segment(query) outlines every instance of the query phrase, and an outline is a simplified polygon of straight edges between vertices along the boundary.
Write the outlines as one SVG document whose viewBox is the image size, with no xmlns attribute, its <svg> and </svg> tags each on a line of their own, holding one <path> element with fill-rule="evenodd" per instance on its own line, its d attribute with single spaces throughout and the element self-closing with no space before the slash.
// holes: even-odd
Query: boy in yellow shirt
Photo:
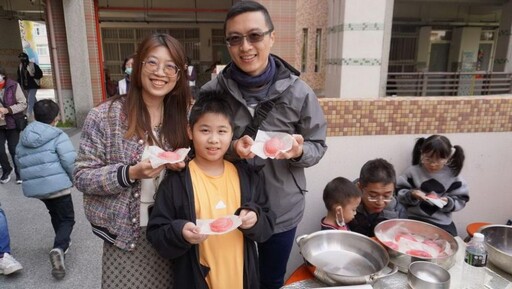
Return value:
<svg viewBox="0 0 512 289">
<path fill-rule="evenodd" d="M 190 112 L 188 133 L 193 145 L 195 155 L 186 168 L 180 172 L 169 171 L 159 187 L 154 206 L 150 215 L 147 232 L 148 239 L 162 256 L 174 260 L 175 288 L 245 288 L 259 288 L 259 278 L 258 259 L 255 242 L 263 242 L 272 235 L 276 216 L 270 209 L 266 192 L 264 188 L 263 178 L 258 169 L 251 166 L 244 161 L 231 162 L 224 160 L 224 156 L 230 145 L 233 135 L 233 113 L 228 102 L 218 95 L 204 95 L 195 103 Z M 241 224 L 237 229 L 224 234 L 207 235 L 196 225 L 198 219 L 217 219 L 234 214 L 239 217 Z"/>
</svg>

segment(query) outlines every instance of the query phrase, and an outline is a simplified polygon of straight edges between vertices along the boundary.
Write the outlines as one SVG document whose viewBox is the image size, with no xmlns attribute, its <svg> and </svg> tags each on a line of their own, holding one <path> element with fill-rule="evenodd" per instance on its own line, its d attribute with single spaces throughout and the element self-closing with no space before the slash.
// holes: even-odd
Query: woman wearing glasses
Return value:
<svg viewBox="0 0 512 289">
<path fill-rule="evenodd" d="M 218 76 L 203 86 L 201 90 L 208 91 L 220 90 L 227 98 L 235 114 L 233 153 L 238 157 L 247 159 L 255 165 L 264 165 L 262 170 L 265 176 L 271 207 L 277 216 L 274 235 L 267 241 L 258 245 L 261 289 L 279 288 L 283 285 L 287 262 L 294 242 L 296 229 L 303 216 L 305 203 L 306 182 L 304 168 L 313 166 L 321 160 L 327 148 L 325 143 L 327 127 L 323 111 L 313 90 L 298 77 L 299 73 L 285 61 L 269 53 L 275 41 L 274 27 L 267 9 L 259 3 L 251 1 L 240 1 L 235 3 L 227 13 L 224 29 L 228 51 L 232 60 Z M 289 151 L 279 153 L 275 159 L 263 159 L 256 157 L 250 150 L 258 129 L 265 131 L 275 131 L 288 133 L 294 137 L 294 143 Z"/>
<path fill-rule="evenodd" d="M 452 212 L 458 211 L 464 208 L 469 199 L 468 188 L 466 183 L 459 175 L 463 167 L 465 157 L 463 149 L 459 145 L 452 146 L 448 138 L 440 135 L 433 135 L 427 138 L 418 138 L 413 150 L 412 166 L 407 169 L 397 180 L 398 199 L 407 209 L 409 218 L 426 222 L 437 226 L 457 237 L 456 227 L 452 220 Z"/>
<path fill-rule="evenodd" d="M 349 229 L 370 237 L 374 236 L 374 229 L 376 225 L 385 220 L 400 218 L 407 218 L 406 212 L 402 205 L 394 198 L 395 185 L 396 181 L 396 174 L 393 165 L 381 158 L 368 161 L 362 166 L 357 184 L 362 193 L 361 201 L 360 205 L 356 208 L 357 213 L 354 219 L 348 223 Z"/>
<path fill-rule="evenodd" d="M 76 186 L 84 195 L 84 205 L 85 213 L 92 226 L 93 233 L 104 240 L 102 268 L 102 288 L 172 288 L 172 277 L 170 262 L 159 256 L 146 239 L 145 234 L 148 216 L 148 208 L 154 201 L 154 194 L 165 170 L 164 165 L 153 169 L 147 157 L 148 146 L 158 146 L 168 151 L 190 146 L 186 131 L 187 125 L 187 113 L 191 100 L 185 69 L 186 59 L 182 46 L 177 40 L 166 34 L 154 34 L 143 40 L 137 50 L 134 60 L 129 94 L 114 97 L 92 109 L 86 119 L 83 127 L 74 176 Z M 166 165 L 170 169 L 181 169 L 186 165 L 181 162 L 173 165 Z"/>
</svg>

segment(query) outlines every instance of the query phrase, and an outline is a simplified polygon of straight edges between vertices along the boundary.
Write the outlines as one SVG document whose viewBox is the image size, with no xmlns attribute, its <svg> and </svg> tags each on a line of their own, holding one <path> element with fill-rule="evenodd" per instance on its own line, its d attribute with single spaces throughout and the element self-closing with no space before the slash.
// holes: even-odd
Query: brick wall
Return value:
<svg viewBox="0 0 512 289">
<path fill-rule="evenodd" d="M 52 0 L 52 18 L 53 22 L 55 39 L 56 43 L 57 59 L 55 59 L 50 46 L 50 56 L 52 60 L 52 74 L 55 75 L 55 66 L 59 65 L 61 88 L 64 90 L 72 90 L 70 66 L 68 50 L 66 32 L 63 8 L 62 0 Z M 50 34 L 48 31 L 48 42 L 51 46 Z M 53 82 L 55 88 L 55 79 L 54 77 Z"/>
<path fill-rule="evenodd" d="M 84 0 L 84 9 L 86 24 L 87 37 L 89 60 L 90 70 L 91 74 L 92 92 L 92 96 L 94 105 L 98 104 L 103 100 L 102 77 L 103 72 L 100 66 L 101 59 L 99 53 L 99 45 L 102 45 L 98 42 L 97 35 L 97 29 L 96 25 L 97 21 L 95 12 L 94 1 L 92 0 Z"/>
</svg>

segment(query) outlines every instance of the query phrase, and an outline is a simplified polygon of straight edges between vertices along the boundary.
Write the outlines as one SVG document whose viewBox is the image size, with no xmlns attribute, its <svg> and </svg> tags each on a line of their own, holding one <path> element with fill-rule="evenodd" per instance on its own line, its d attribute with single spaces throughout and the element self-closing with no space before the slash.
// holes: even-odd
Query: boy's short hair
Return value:
<svg viewBox="0 0 512 289">
<path fill-rule="evenodd" d="M 324 189 L 323 194 L 323 200 L 326 208 L 329 212 L 335 205 L 340 204 L 344 207 L 352 198 L 361 198 L 362 194 L 358 187 L 354 183 L 343 177 L 337 177 L 332 180 L 328 183 Z"/>
<path fill-rule="evenodd" d="M 44 99 L 36 102 L 33 109 L 34 111 L 34 116 L 35 120 L 43 123 L 50 124 L 55 120 L 59 113 L 59 107 L 55 102 L 50 99 Z"/>
<path fill-rule="evenodd" d="M 204 92 L 203 90 L 195 102 L 190 111 L 189 120 L 189 126 L 193 127 L 200 117 L 207 113 L 211 113 L 220 114 L 226 117 L 229 121 L 231 128 L 234 129 L 234 124 L 233 111 L 229 103 L 226 99 L 226 96 L 220 92 L 214 91 Z"/>
<path fill-rule="evenodd" d="M 391 184 L 396 185 L 396 174 L 393 165 L 384 159 L 380 158 L 376 158 L 378 159 L 371 160 L 365 163 L 361 169 L 359 179 L 359 183 L 362 187 L 366 187 L 368 184 L 373 183 Z"/>
</svg>

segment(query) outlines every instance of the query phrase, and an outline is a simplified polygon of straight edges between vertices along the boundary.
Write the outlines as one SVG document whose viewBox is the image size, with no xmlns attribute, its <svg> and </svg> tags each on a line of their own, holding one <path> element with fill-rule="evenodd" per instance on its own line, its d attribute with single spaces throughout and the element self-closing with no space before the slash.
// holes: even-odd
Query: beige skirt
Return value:
<svg viewBox="0 0 512 289">
<path fill-rule="evenodd" d="M 103 247 L 102 270 L 102 289 L 145 289 L 149 288 L 154 289 L 169 289 L 173 288 L 174 280 L 174 274 L 172 268 L 172 262 L 160 256 L 146 239 L 146 229 L 144 226 L 141 230 L 141 237 L 134 251 L 125 251 L 109 243 L 105 242 Z"/>
</svg>

